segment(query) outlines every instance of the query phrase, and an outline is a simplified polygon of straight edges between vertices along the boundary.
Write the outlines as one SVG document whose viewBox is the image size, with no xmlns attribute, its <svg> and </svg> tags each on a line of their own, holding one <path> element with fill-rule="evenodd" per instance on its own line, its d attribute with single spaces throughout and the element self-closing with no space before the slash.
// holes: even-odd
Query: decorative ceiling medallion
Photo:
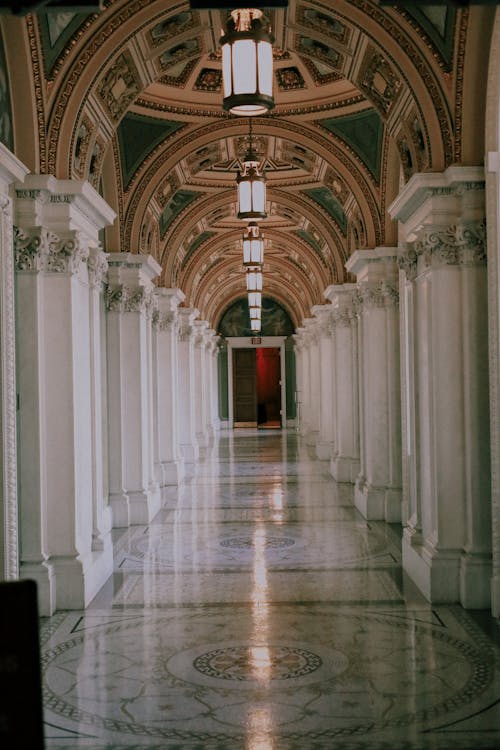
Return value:
<svg viewBox="0 0 500 750">
<path fill-rule="evenodd" d="M 298 52 L 305 55 L 319 60 L 326 63 L 333 68 L 337 69 L 341 69 L 345 58 L 335 49 L 316 39 L 300 35 L 296 37 L 295 43 Z"/>
<path fill-rule="evenodd" d="M 203 68 L 198 75 L 194 88 L 197 90 L 209 92 L 217 92 L 221 90 L 222 84 L 222 71 L 217 69 L 209 68 Z"/>
<path fill-rule="evenodd" d="M 359 89 L 364 92 L 369 100 L 386 115 L 387 115 L 397 99 L 401 89 L 401 82 L 388 61 L 381 53 L 372 46 L 368 46 L 360 70 L 357 83 Z"/>
<path fill-rule="evenodd" d="M 194 56 L 200 53 L 202 48 L 201 40 L 195 37 L 175 45 L 161 54 L 159 58 L 159 62 L 162 69 L 165 70 L 181 61 Z"/>
<path fill-rule="evenodd" d="M 168 86 L 179 88 L 184 88 L 198 62 L 198 58 L 196 58 L 180 64 L 179 71 L 173 68 L 169 70 L 169 74 L 166 74 L 160 77 L 158 82 Z"/>
<path fill-rule="evenodd" d="M 182 33 L 195 26 L 195 19 L 194 14 L 188 11 L 184 11 L 166 19 L 155 26 L 150 30 L 149 34 L 152 45 L 156 47 L 160 45 L 166 40 Z"/>
<path fill-rule="evenodd" d="M 103 77 L 99 88 L 98 93 L 106 106 L 113 120 L 118 120 L 124 113 L 137 96 L 142 87 L 139 74 L 135 64 L 131 56 L 128 52 L 124 52 L 117 57 L 111 68 L 107 71 Z"/>
<path fill-rule="evenodd" d="M 350 29 L 332 16 L 304 6 L 299 6 L 296 16 L 297 22 L 307 27 L 315 29 L 325 35 L 330 37 L 343 44 L 347 45 L 350 35 Z"/>
<path fill-rule="evenodd" d="M 290 67 L 286 68 L 280 68 L 276 70 L 276 78 L 280 89 L 285 91 L 305 88 L 305 83 L 301 73 L 297 67 Z"/>
</svg>

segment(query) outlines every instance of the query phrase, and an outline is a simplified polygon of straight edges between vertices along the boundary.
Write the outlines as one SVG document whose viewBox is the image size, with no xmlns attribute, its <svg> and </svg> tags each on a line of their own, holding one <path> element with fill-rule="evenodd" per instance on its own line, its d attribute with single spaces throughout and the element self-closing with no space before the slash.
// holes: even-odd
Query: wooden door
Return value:
<svg viewBox="0 0 500 750">
<path fill-rule="evenodd" d="M 257 426 L 257 405 L 256 382 L 256 364 L 255 349 L 233 349 L 233 393 L 234 427 L 248 427 Z"/>
<path fill-rule="evenodd" d="M 281 427 L 281 375 L 280 352 L 279 348 L 266 348 L 256 349 L 256 356 L 258 417 L 259 426 Z"/>
</svg>

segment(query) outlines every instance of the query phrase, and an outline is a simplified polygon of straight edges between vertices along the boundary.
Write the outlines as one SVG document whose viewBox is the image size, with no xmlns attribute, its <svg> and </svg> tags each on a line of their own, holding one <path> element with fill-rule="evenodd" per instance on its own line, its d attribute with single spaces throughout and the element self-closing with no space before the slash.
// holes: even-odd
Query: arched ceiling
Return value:
<svg viewBox="0 0 500 750">
<path fill-rule="evenodd" d="M 187 0 L 108 0 L 100 14 L 57 13 L 12 20 L 3 26 L 22 35 L 31 60 L 30 76 L 36 100 L 35 169 L 65 178 L 89 179 L 118 213 L 117 225 L 107 232 L 106 250 L 151 253 L 162 264 L 161 285 L 180 287 L 186 295 L 186 305 L 196 307 L 214 328 L 227 307 L 245 292 L 240 240 L 244 224 L 236 218 L 236 173 L 248 142 L 248 121 L 222 112 L 221 63 L 218 40 L 227 14 L 222 11 L 191 11 Z M 264 283 L 266 293 L 284 306 L 297 326 L 315 304 L 322 304 L 324 287 L 348 280 L 343 263 L 354 249 L 394 243 L 397 235 L 385 209 L 414 171 L 439 170 L 461 159 L 460 112 L 456 105 L 461 89 L 469 11 L 446 6 L 408 10 L 381 7 L 373 0 L 290 0 L 288 9 L 267 11 L 274 35 L 274 86 L 276 107 L 269 115 L 253 118 L 255 148 L 267 167 L 268 217 L 261 224 L 266 240 Z M 15 58 L 10 34 L 3 33 L 9 60 Z M 22 109 L 12 85 L 14 114 Z"/>
</svg>

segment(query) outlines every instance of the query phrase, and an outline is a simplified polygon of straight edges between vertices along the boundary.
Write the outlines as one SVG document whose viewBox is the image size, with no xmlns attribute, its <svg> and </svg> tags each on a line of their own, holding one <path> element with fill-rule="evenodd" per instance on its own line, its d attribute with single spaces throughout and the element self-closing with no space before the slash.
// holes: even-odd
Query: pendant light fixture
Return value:
<svg viewBox="0 0 500 750">
<path fill-rule="evenodd" d="M 262 301 L 262 292 L 248 292 L 248 303 L 249 309 L 257 307 L 261 307 Z"/>
<path fill-rule="evenodd" d="M 253 149 L 252 128 L 252 121 L 250 118 L 249 123 L 249 147 L 244 159 L 241 172 L 239 172 L 237 177 L 238 195 L 238 211 L 237 215 L 239 219 L 246 219 L 257 221 L 266 218 L 266 194 L 265 175 L 259 164 L 259 161 Z"/>
<path fill-rule="evenodd" d="M 246 231 L 243 235 L 243 263 L 245 267 L 261 267 L 263 263 L 264 247 L 264 243 L 263 238 L 260 234 L 258 225 L 254 222 L 251 222 L 248 226 Z"/>
<path fill-rule="evenodd" d="M 257 333 L 261 331 L 261 321 L 259 320 L 254 319 L 250 319 L 250 326 L 252 333 Z"/>
<path fill-rule="evenodd" d="M 260 306 L 258 307 L 250 307 L 249 309 L 250 319 L 253 320 L 261 320 L 261 308 Z"/>
<path fill-rule="evenodd" d="M 273 59 L 272 46 L 274 39 L 269 30 L 264 27 L 262 19 L 263 14 L 261 10 L 253 8 L 243 8 L 232 11 L 226 25 L 226 30 L 220 39 L 222 50 L 223 88 L 223 108 L 235 115 L 244 116 L 251 116 L 264 114 L 274 107 L 273 92 Z"/>
<path fill-rule="evenodd" d="M 255 269 L 250 269 L 246 271 L 246 278 L 247 292 L 262 292 L 262 271 Z"/>
</svg>

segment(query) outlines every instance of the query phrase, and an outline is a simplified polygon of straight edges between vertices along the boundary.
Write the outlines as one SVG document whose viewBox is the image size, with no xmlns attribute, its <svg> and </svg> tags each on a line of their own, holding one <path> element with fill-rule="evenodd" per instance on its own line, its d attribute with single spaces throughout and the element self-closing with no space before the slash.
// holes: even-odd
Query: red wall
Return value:
<svg viewBox="0 0 500 750">
<path fill-rule="evenodd" d="M 265 404 L 267 419 L 279 419 L 279 415 L 281 403 L 281 391 L 279 382 L 280 378 L 280 353 L 278 348 L 256 348 L 256 355 L 257 387 L 257 400 L 259 404 Z"/>
</svg>

